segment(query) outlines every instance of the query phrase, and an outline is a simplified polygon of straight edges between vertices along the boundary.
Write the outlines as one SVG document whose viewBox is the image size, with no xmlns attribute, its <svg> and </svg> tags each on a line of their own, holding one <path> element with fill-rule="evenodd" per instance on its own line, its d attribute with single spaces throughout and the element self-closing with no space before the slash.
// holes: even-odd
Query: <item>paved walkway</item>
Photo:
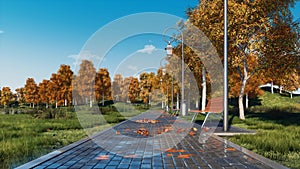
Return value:
<svg viewBox="0 0 300 169">
<path fill-rule="evenodd" d="M 232 169 L 236 168 L 241 169 L 249 168 L 253 169 L 260 168 L 274 168 L 278 169 L 286 167 L 256 154 L 234 144 L 215 135 L 211 135 L 210 129 L 200 130 L 200 125 L 187 122 L 181 119 L 158 112 L 148 112 L 135 117 L 106 130 L 101 132 L 90 139 L 85 139 L 58 150 L 21 166 L 19 168 L 49 169 L 60 168 L 102 169 L 121 168 L 127 169 L 148 168 L 175 168 L 179 169 L 188 168 L 193 169 L 195 168 L 212 169 Z"/>
</svg>

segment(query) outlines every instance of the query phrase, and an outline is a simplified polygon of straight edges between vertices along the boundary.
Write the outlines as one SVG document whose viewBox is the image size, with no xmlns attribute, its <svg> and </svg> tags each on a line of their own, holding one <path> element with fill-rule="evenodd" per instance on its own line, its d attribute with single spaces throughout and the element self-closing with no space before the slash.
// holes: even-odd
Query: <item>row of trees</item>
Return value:
<svg viewBox="0 0 300 169">
<path fill-rule="evenodd" d="M 299 23 L 294 22 L 289 8 L 294 5 L 295 0 L 287 0 L 283 1 L 273 0 L 228 0 L 228 40 L 229 44 L 228 48 L 229 66 L 229 97 L 238 99 L 240 118 L 244 120 L 244 98 L 255 97 L 263 93 L 258 86 L 267 83 L 273 83 L 282 86 L 284 90 L 292 91 L 300 87 L 299 78 L 300 74 L 300 60 Z M 24 87 L 16 90 L 17 94 L 11 94 L 9 87 L 3 87 L 1 94 L 1 104 L 7 105 L 9 98 L 23 102 L 29 103 L 33 106 L 39 103 L 47 105 L 50 104 L 58 106 L 76 104 L 93 104 L 93 102 L 104 102 L 104 100 L 130 101 L 132 102 L 141 101 L 146 103 L 166 97 L 169 102 L 171 99 L 171 93 L 175 99 L 179 100 L 180 95 L 180 82 L 174 81 L 173 74 L 167 73 L 164 76 L 161 69 L 154 73 L 142 73 L 139 78 L 129 77 L 123 78 L 122 75 L 115 75 L 112 82 L 107 69 L 102 68 L 97 71 L 89 60 L 82 61 L 78 75 L 75 76 L 68 65 L 62 65 L 56 74 L 53 74 L 49 80 L 44 80 L 37 85 L 32 78 L 28 78 Z M 182 30 L 185 35 L 184 42 L 192 42 L 200 49 L 205 48 L 206 42 L 199 42 L 196 35 L 188 36 L 191 31 L 190 23 L 204 33 L 212 43 L 222 61 L 223 53 L 224 34 L 223 31 L 223 0 L 217 0 L 213 1 L 207 0 L 203 0 L 193 9 L 189 9 L 187 13 L 188 21 L 182 25 Z M 210 91 L 214 74 L 210 74 L 204 64 L 202 58 L 208 58 L 213 53 L 210 48 L 206 51 L 194 50 L 188 46 L 184 46 L 185 63 L 187 64 L 191 74 L 187 75 L 185 85 L 190 94 L 196 91 L 201 91 L 197 97 L 193 98 L 197 103 L 202 93 L 202 108 L 205 104 L 206 96 L 211 97 L 212 91 Z M 180 74 L 180 64 L 169 58 L 166 68 L 176 74 Z M 181 52 L 180 44 L 174 49 L 174 53 L 178 56 L 177 60 L 180 60 Z M 190 77 L 194 77 L 197 85 L 189 85 Z"/>
<path fill-rule="evenodd" d="M 51 105 L 55 107 L 62 106 L 68 106 L 76 104 L 89 104 L 91 105 L 96 102 L 100 102 L 104 103 L 105 100 L 111 100 L 127 102 L 138 102 L 149 103 L 151 98 L 154 100 L 161 100 L 161 88 L 165 94 L 168 89 L 171 93 L 171 85 L 167 86 L 166 83 L 162 83 L 162 69 L 158 70 L 158 74 L 152 73 L 142 73 L 139 78 L 129 77 L 123 78 L 121 74 L 116 74 L 114 77 L 112 83 L 109 73 L 107 69 L 101 67 L 97 72 L 91 61 L 83 60 L 80 66 L 78 75 L 74 75 L 69 65 L 61 65 L 57 73 L 53 73 L 49 79 L 45 79 L 41 82 L 37 84 L 33 78 L 28 78 L 23 88 L 17 88 L 14 94 L 9 87 L 3 87 L 0 91 L 0 105 L 7 106 L 12 103 L 24 103 L 28 104 L 33 108 L 37 105 L 48 107 Z M 167 80 L 168 75 L 164 76 L 164 81 L 169 80 L 170 82 L 170 76 Z M 178 90 L 178 86 L 174 86 L 175 94 Z"/>
</svg>

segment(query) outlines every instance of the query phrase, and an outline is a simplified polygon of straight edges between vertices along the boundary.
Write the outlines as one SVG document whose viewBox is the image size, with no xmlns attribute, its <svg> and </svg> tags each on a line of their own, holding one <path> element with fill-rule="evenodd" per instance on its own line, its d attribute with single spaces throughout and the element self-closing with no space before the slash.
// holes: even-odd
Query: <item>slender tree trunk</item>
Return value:
<svg viewBox="0 0 300 169">
<path fill-rule="evenodd" d="M 238 98 L 239 112 L 239 117 L 242 121 L 243 120 L 245 119 L 244 110 L 243 100 L 244 92 L 247 80 L 247 78 L 244 78 L 242 82 L 242 87 L 241 85 L 240 93 Z"/>
<path fill-rule="evenodd" d="M 177 93 L 177 98 L 176 109 L 179 110 L 179 93 Z"/>
<path fill-rule="evenodd" d="M 274 93 L 273 80 L 271 83 L 271 93 L 273 94 Z"/>
<path fill-rule="evenodd" d="M 202 87 L 202 105 L 201 110 L 205 110 L 206 102 L 206 72 L 204 66 L 202 69 L 202 82 L 203 80 Z"/>
<path fill-rule="evenodd" d="M 293 96 L 292 91 L 290 94 L 290 97 L 292 100 Z"/>
<path fill-rule="evenodd" d="M 280 86 L 279 88 L 280 92 L 279 90 L 280 94 L 282 94 L 282 86 Z"/>
<path fill-rule="evenodd" d="M 249 100 L 248 93 L 246 93 L 246 95 L 245 100 L 246 98 L 245 102 L 246 106 L 245 104 L 247 110 L 248 107 L 249 109 Z"/>
<path fill-rule="evenodd" d="M 92 99 L 90 95 L 90 107 L 92 107 Z"/>
<path fill-rule="evenodd" d="M 197 110 L 199 107 L 199 98 L 196 98 L 195 102 L 195 106 Z"/>
<path fill-rule="evenodd" d="M 58 108 L 58 102 L 56 100 L 55 107 L 56 108 Z"/>
</svg>

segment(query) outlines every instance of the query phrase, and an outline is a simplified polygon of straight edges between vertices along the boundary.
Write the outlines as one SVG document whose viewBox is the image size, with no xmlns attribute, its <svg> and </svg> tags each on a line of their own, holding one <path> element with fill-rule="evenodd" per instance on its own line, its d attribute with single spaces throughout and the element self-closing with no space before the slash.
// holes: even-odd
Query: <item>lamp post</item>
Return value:
<svg viewBox="0 0 300 169">
<path fill-rule="evenodd" d="M 228 29 L 228 20 L 227 16 L 228 12 L 227 13 L 228 7 L 228 0 L 224 0 L 224 75 L 223 80 L 224 86 L 224 90 L 223 95 L 224 93 L 223 104 L 224 108 L 223 119 L 223 130 L 225 133 L 228 129 L 228 63 L 227 65 L 228 56 L 227 52 L 228 48 L 228 35 L 227 37 Z"/>
<path fill-rule="evenodd" d="M 168 98 L 168 83 L 167 82 L 169 81 L 166 81 L 166 93 L 167 91 L 166 97 L 166 101 L 165 105 L 167 113 L 169 111 Z M 162 70 L 162 75 L 165 76 L 166 75 L 166 71 L 167 71 L 164 67 Z"/>
<path fill-rule="evenodd" d="M 181 59 L 182 61 L 181 60 L 182 66 L 182 82 L 181 95 L 182 93 L 181 98 L 181 114 L 182 116 L 186 116 L 187 114 L 185 101 L 184 96 L 184 47 L 183 32 L 179 29 L 175 28 L 171 28 L 174 29 L 180 32 L 181 36 L 182 53 Z M 169 41 L 167 47 L 165 49 L 168 57 L 171 57 L 173 53 L 173 48 L 171 44 L 171 41 Z"/>
</svg>

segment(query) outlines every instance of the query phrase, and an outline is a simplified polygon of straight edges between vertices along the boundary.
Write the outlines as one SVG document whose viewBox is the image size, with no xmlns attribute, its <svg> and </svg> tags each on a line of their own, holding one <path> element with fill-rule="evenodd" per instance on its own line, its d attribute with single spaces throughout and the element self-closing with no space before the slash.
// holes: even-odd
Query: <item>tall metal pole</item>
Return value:
<svg viewBox="0 0 300 169">
<path fill-rule="evenodd" d="M 174 102 L 174 88 L 173 84 L 174 86 L 173 81 L 173 72 L 172 75 L 172 90 L 171 88 L 172 92 L 172 96 L 171 107 L 171 111 L 173 111 L 173 110 L 174 104 L 173 106 Z"/>
<path fill-rule="evenodd" d="M 182 89 L 181 94 L 182 92 L 181 101 L 181 112 L 182 116 L 186 116 L 186 108 L 184 96 L 184 45 L 183 36 L 183 32 L 180 30 L 179 30 L 181 34 L 182 51 Z"/>
<path fill-rule="evenodd" d="M 228 55 L 227 51 L 228 47 L 228 39 L 227 35 L 228 31 L 228 20 L 227 16 L 228 0 L 224 0 L 224 74 L 223 81 L 224 85 L 223 91 L 224 89 L 223 107 L 224 105 L 223 124 L 223 130 L 226 132 L 228 129 Z"/>
</svg>

